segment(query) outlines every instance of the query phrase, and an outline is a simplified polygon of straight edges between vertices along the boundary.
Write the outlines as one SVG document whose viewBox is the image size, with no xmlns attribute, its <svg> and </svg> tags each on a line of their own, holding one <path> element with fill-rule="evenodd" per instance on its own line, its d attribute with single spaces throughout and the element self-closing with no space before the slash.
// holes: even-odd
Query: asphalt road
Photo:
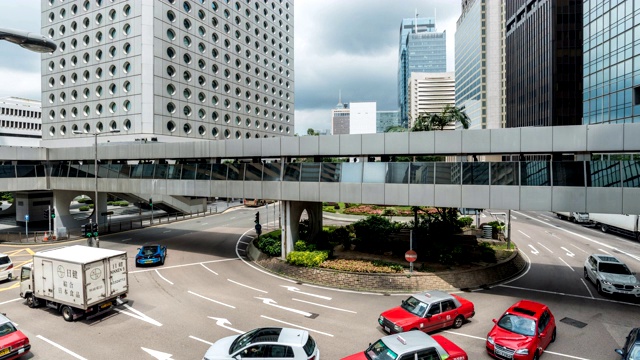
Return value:
<svg viewBox="0 0 640 360">
<path fill-rule="evenodd" d="M 129 254 L 129 303 L 100 318 L 67 323 L 53 310 L 43 308 L 29 309 L 19 297 L 18 281 L 0 283 L 0 311 L 5 312 L 31 340 L 33 353 L 25 358 L 58 359 L 201 359 L 210 344 L 221 338 L 264 326 L 287 326 L 307 329 L 319 344 L 322 359 L 337 359 L 361 350 L 384 334 L 376 324 L 379 313 L 397 304 L 409 294 L 389 296 L 335 290 L 295 283 L 264 272 L 244 260 L 244 248 L 252 235 L 255 208 L 239 208 L 222 214 L 112 235 L 101 239 L 101 247 L 124 250 Z M 489 359 L 484 350 L 484 340 L 496 317 L 517 300 L 525 298 L 546 303 L 555 316 L 558 327 L 558 340 L 550 346 L 542 359 L 616 359 L 614 348 L 620 346 L 629 330 L 640 325 L 640 301 L 599 296 L 594 285 L 582 279 L 582 266 L 587 255 L 594 252 L 607 252 L 619 256 L 635 271 L 640 271 L 640 244 L 624 238 L 607 234 L 554 218 L 551 213 L 530 213 L 512 212 L 512 238 L 531 262 L 531 267 L 519 278 L 493 288 L 460 294 L 475 303 L 476 316 L 460 329 L 440 332 L 467 351 L 471 359 Z M 168 256 L 164 267 L 135 268 L 133 261 L 137 248 L 144 243 L 160 243 L 168 246 Z M 18 246 L 0 245 L 0 252 L 9 253 L 16 267 L 30 260 L 31 252 L 40 250 L 43 246 Z M 262 222 L 266 221 L 265 208 L 260 208 Z M 268 220 L 274 221 L 271 206 Z"/>
</svg>

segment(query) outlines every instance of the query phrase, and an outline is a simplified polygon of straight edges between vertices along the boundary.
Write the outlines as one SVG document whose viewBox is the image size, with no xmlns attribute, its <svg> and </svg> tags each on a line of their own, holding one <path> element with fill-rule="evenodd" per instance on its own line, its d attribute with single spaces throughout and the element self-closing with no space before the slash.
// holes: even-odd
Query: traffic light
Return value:
<svg viewBox="0 0 640 360">
<path fill-rule="evenodd" d="M 98 237 L 98 224 L 96 223 L 92 223 L 91 226 L 92 235 L 95 237 Z"/>
<path fill-rule="evenodd" d="M 254 219 L 255 224 L 260 224 L 260 214 L 261 213 L 257 212 L 255 214 L 255 221 Z"/>
<path fill-rule="evenodd" d="M 149 198 L 149 204 L 152 208 L 153 205 L 152 198 Z"/>
<path fill-rule="evenodd" d="M 47 219 L 49 218 L 49 209 L 47 208 L 45 209 L 44 210 L 44 218 Z"/>
<path fill-rule="evenodd" d="M 87 237 L 87 238 L 91 237 L 91 231 L 90 224 L 82 224 L 81 227 L 81 232 L 83 237 Z"/>
<path fill-rule="evenodd" d="M 55 208 L 52 208 L 51 211 L 51 218 L 54 219 L 55 219 L 56 215 L 55 212 Z"/>
</svg>

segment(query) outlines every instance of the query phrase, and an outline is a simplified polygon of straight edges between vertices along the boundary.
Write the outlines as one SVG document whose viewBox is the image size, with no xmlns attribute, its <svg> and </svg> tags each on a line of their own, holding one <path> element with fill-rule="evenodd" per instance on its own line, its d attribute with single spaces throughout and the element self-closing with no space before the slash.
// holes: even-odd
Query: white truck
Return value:
<svg viewBox="0 0 640 360">
<path fill-rule="evenodd" d="M 590 213 L 582 212 L 554 212 L 558 218 L 571 221 L 575 223 L 582 223 L 586 224 L 590 223 L 589 214 Z"/>
<path fill-rule="evenodd" d="M 82 317 L 91 318 L 105 312 L 122 303 L 127 294 L 129 287 L 128 283 L 127 252 L 121 251 L 77 245 L 61 247 L 36 252 L 31 263 L 22 266 L 20 278 L 20 296 L 26 299 L 27 306 L 34 308 L 43 305 L 56 310 L 61 313 L 65 321 L 73 321 Z"/>
<path fill-rule="evenodd" d="M 603 232 L 614 232 L 633 237 L 635 240 L 640 241 L 639 215 L 614 214 L 590 213 L 590 219 L 593 224 Z"/>
</svg>

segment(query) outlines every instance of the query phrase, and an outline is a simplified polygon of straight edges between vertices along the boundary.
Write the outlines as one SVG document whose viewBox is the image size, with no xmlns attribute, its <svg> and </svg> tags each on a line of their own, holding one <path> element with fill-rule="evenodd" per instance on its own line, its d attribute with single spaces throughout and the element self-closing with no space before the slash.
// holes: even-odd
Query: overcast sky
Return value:
<svg viewBox="0 0 640 360">
<path fill-rule="evenodd" d="M 455 24 L 461 12 L 461 0 L 297 0 L 294 7 L 295 95 L 295 112 L 296 132 L 301 135 L 306 134 L 308 128 L 319 130 L 330 130 L 330 111 L 338 102 L 338 94 L 341 89 L 343 102 L 376 102 L 378 110 L 397 110 L 397 72 L 399 29 L 402 19 L 414 17 L 416 9 L 419 17 L 436 17 L 437 31 L 447 31 L 447 71 L 454 71 L 454 46 Z M 13 96 L 41 100 L 40 56 L 6 41 L 0 41 L 0 97 Z M 0 27 L 36 32 L 40 31 L 40 0 L 0 0 Z"/>
</svg>

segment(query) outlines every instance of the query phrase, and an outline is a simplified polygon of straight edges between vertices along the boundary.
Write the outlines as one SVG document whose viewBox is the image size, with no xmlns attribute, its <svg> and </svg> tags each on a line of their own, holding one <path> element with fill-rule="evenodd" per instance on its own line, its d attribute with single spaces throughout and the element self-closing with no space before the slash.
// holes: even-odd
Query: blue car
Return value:
<svg viewBox="0 0 640 360">
<path fill-rule="evenodd" d="M 139 249 L 138 247 L 138 252 L 136 256 L 136 267 L 143 265 L 158 264 L 163 265 L 167 254 L 167 250 L 166 246 L 155 244 L 153 245 L 145 245 Z"/>
</svg>

